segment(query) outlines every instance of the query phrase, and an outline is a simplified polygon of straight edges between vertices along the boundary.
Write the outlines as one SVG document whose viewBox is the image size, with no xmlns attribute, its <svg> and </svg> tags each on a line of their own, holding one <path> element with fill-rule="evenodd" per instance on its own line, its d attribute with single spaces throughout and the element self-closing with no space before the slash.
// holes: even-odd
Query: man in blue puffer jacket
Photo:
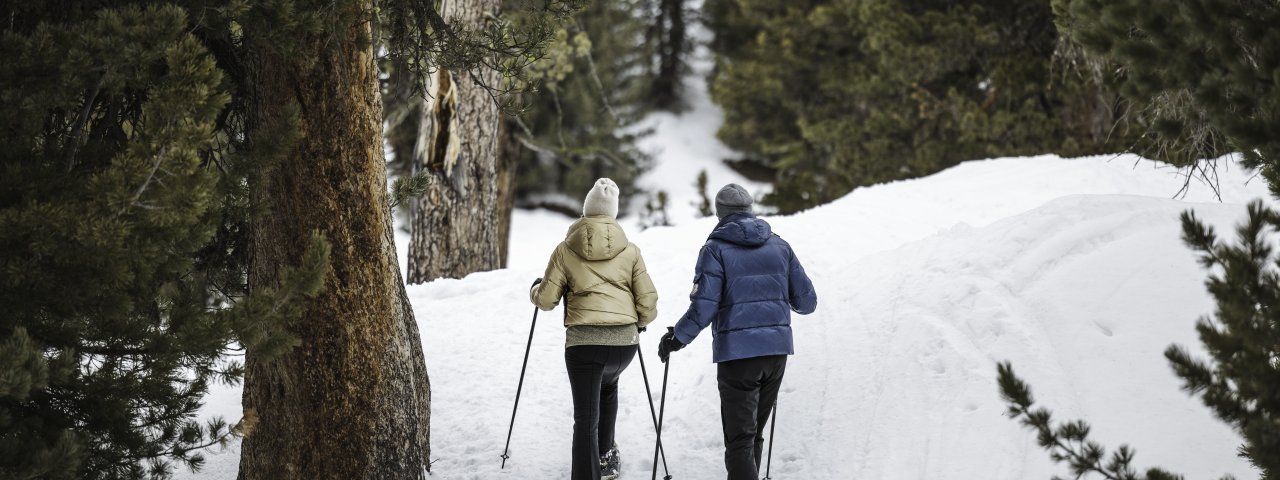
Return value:
<svg viewBox="0 0 1280 480">
<path fill-rule="evenodd" d="M 816 295 L 812 284 L 788 243 L 772 232 L 769 224 L 751 214 L 752 197 L 742 186 L 728 183 L 716 196 L 716 213 L 720 220 L 700 252 L 696 267 L 690 307 L 670 332 L 661 339 L 658 356 L 666 363 L 670 353 L 686 346 L 705 328 L 712 326 L 713 360 L 717 365 L 725 448 L 725 461 L 729 480 L 757 480 L 763 442 L 763 431 L 776 399 L 785 370 L 787 356 L 794 353 L 790 313 L 809 314 L 816 310 Z"/>
</svg>

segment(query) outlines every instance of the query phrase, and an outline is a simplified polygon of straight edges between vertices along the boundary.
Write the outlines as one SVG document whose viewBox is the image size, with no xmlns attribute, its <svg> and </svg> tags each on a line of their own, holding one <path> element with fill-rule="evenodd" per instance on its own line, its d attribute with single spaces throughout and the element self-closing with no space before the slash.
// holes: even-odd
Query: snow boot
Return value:
<svg viewBox="0 0 1280 480">
<path fill-rule="evenodd" d="M 614 443 L 613 448 L 600 458 L 601 476 L 601 480 L 614 480 L 620 477 L 620 464 L 619 451 Z"/>
</svg>

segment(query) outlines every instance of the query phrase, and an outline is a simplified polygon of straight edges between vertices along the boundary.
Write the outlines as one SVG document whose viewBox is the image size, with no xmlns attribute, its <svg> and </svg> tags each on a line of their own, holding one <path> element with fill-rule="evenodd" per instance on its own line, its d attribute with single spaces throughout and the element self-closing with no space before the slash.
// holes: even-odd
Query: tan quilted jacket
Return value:
<svg viewBox="0 0 1280 480">
<path fill-rule="evenodd" d="M 639 327 L 644 327 L 656 318 L 657 290 L 648 274 L 639 248 L 629 242 L 621 228 L 613 218 L 603 215 L 581 218 L 570 227 L 565 240 L 559 244 L 552 255 L 540 284 L 531 291 L 531 300 L 541 310 L 552 310 L 563 296 L 566 300 L 565 325 L 622 325 L 635 324 Z"/>
</svg>

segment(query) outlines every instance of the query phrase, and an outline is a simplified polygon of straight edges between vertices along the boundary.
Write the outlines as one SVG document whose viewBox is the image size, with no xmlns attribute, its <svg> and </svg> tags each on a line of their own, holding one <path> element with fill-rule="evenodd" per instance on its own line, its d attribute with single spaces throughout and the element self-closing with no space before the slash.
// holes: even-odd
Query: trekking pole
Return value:
<svg viewBox="0 0 1280 480">
<path fill-rule="evenodd" d="M 766 474 L 763 480 L 772 480 L 770 476 L 771 460 L 776 427 L 776 421 L 777 403 L 775 399 L 772 414 L 772 418 L 770 421 L 770 433 L 768 455 L 766 466 Z"/>
<path fill-rule="evenodd" d="M 651 480 L 656 480 L 657 465 L 661 448 L 661 434 L 665 410 L 665 397 L 668 379 L 670 363 L 671 363 L 669 356 L 664 367 L 663 381 L 660 402 L 656 431 L 657 441 L 655 448 Z M 672 476 L 668 472 L 663 480 L 671 480 Z M 668 327 L 668 332 L 673 332 L 673 327 Z"/>
<path fill-rule="evenodd" d="M 652 400 L 652 396 L 644 360 L 643 359 L 642 349 L 638 348 L 637 353 L 642 371 L 649 407 L 655 430 L 657 433 L 658 425 L 658 421 L 656 412 Z M 659 451 L 662 461 L 664 472 L 667 479 L 671 478 L 665 457 L 665 452 L 661 445 L 660 436 L 657 441 Z"/>
<path fill-rule="evenodd" d="M 538 308 L 535 306 L 528 339 L 525 352 L 520 375 L 507 438 L 504 452 L 501 456 L 502 460 L 501 470 L 505 468 L 505 463 L 509 456 L 509 447 L 514 425 L 514 422 L 525 375 L 538 313 Z M 541 282 L 541 277 L 533 282 L 531 288 Z"/>
</svg>

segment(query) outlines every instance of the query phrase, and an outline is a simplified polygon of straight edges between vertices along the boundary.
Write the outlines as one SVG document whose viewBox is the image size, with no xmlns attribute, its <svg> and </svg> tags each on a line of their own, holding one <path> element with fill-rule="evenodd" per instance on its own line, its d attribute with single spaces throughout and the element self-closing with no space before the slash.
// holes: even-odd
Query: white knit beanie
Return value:
<svg viewBox="0 0 1280 480">
<path fill-rule="evenodd" d="M 616 218 L 618 211 L 618 204 L 619 190 L 617 185 L 611 180 L 607 178 L 600 178 L 596 182 L 585 198 L 583 206 L 583 216 L 604 215 L 608 215 L 609 217 Z"/>
</svg>

